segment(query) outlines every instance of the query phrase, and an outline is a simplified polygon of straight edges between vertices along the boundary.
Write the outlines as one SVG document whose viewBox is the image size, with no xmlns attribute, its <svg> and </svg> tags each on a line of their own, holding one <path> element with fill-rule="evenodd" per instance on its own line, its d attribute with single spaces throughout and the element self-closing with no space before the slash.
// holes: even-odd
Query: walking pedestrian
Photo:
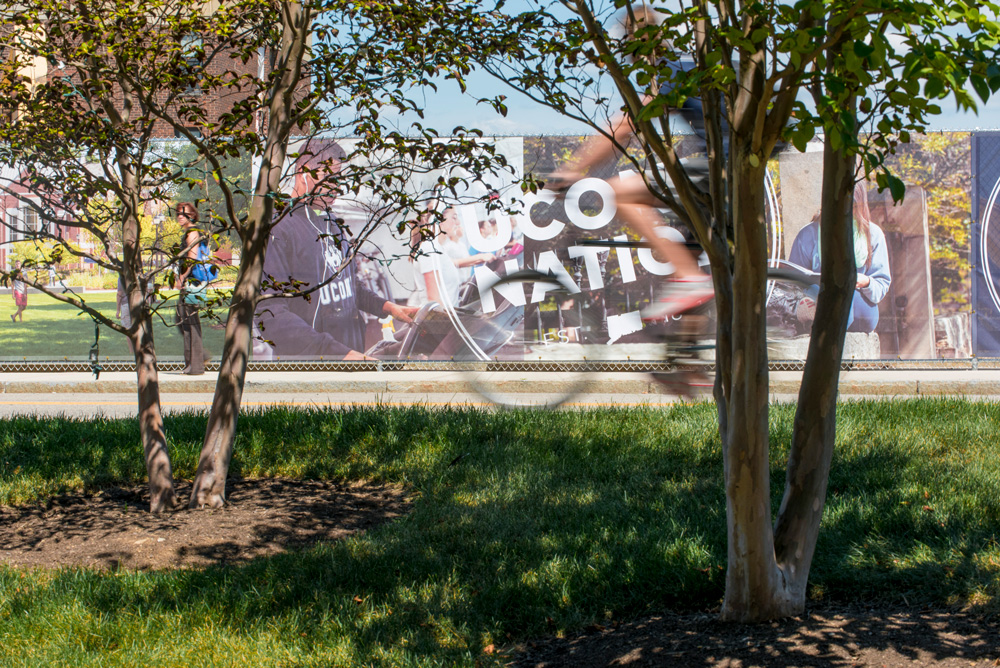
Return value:
<svg viewBox="0 0 1000 668">
<path fill-rule="evenodd" d="M 17 260 L 14 265 L 14 270 L 12 274 L 12 291 L 15 304 L 17 308 L 16 313 L 11 315 L 12 322 L 23 321 L 23 313 L 27 307 L 27 285 L 24 280 L 21 270 L 21 261 Z"/>
<path fill-rule="evenodd" d="M 205 294 L 208 279 L 201 274 L 204 265 L 207 261 L 207 243 L 203 238 L 201 231 L 195 227 L 198 220 L 198 212 L 191 203 L 180 203 L 176 211 L 177 219 L 183 230 L 183 253 L 175 286 L 180 290 L 176 307 L 176 319 L 183 338 L 185 367 L 182 373 L 190 375 L 204 375 L 204 363 L 210 359 L 210 355 L 206 355 L 203 349 L 201 324 L 198 309 L 198 299 Z"/>
</svg>

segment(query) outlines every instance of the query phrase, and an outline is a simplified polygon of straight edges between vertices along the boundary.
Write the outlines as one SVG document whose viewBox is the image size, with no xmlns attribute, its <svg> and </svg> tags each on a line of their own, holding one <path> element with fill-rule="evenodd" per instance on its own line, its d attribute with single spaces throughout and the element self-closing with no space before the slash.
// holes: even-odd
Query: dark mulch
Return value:
<svg viewBox="0 0 1000 668">
<path fill-rule="evenodd" d="M 401 486 L 275 479 L 254 480 L 229 480 L 227 487 L 229 505 L 219 510 L 180 510 L 152 516 L 149 512 L 148 493 L 145 487 L 107 489 L 93 494 L 69 494 L 51 499 L 43 505 L 23 507 L 0 507 L 0 562 L 13 565 L 50 567 L 65 566 L 148 569 L 191 567 L 240 562 L 323 541 L 336 540 L 401 516 L 410 505 Z M 176 485 L 180 498 L 188 498 L 191 484 L 180 482 Z"/>
<path fill-rule="evenodd" d="M 643 666 L 668 666 L 672 668 L 834 668 L 860 666 L 892 668 L 994 668 L 1000 665 L 1000 622 L 996 619 L 960 611 L 892 609 L 843 608 L 814 610 L 803 616 L 763 625 L 747 626 L 721 622 L 715 614 L 665 614 L 609 628 L 595 626 L 578 635 L 560 639 L 545 639 L 510 649 L 511 667 L 521 668 Z"/>
</svg>

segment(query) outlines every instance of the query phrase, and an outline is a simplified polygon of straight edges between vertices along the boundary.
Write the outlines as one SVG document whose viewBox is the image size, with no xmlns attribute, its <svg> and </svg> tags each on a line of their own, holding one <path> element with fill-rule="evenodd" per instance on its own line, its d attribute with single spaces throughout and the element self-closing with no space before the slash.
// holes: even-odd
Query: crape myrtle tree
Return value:
<svg viewBox="0 0 1000 668">
<path fill-rule="evenodd" d="M 140 429 L 149 481 L 151 511 L 158 512 L 178 505 L 160 406 L 158 375 L 152 325 L 159 294 L 147 300 L 147 290 L 155 284 L 172 282 L 163 270 L 188 252 L 168 243 L 165 236 L 149 229 L 146 205 L 167 200 L 182 169 L 156 141 L 156 119 L 141 97 L 150 93 L 180 114 L 201 101 L 195 92 L 211 92 L 215 82 L 200 82 L 201 76 L 219 54 L 260 42 L 237 8 L 221 7 L 211 22 L 203 12 L 204 3 L 187 0 L 165 0 L 139 4 L 114 0 L 83 0 L 76 2 L 34 0 L 4 4 L 4 60 L 0 96 L 11 119 L 0 127 L 0 158 L 11 175 L 0 187 L 39 223 L 28 228 L 23 220 L 4 221 L 31 241 L 54 246 L 46 261 L 56 264 L 85 259 L 119 276 L 127 295 L 131 326 L 127 328 L 105 316 L 81 294 L 29 281 L 36 289 L 84 311 L 97 322 L 128 337 L 135 353 Z M 194 33 L 224 48 L 194 53 L 186 40 Z M 41 61 L 47 64 L 46 75 L 33 80 L 23 75 Z M 222 78 L 229 84 L 239 77 Z"/>
<path fill-rule="evenodd" d="M 380 112 L 420 110 L 404 94 L 435 77 L 463 76 L 462 51 L 444 37 L 425 49 L 421 33 L 429 29 L 432 6 L 333 1 L 311 3 L 235 0 L 211 7 L 198 0 L 164 0 L 138 4 L 121 0 L 35 1 L 5 5 L 6 28 L 1 97 L 14 119 L 0 128 L 0 158 L 20 175 L 2 189 L 35 212 L 44 224 L 25 233 L 33 239 L 57 245 L 55 263 L 83 256 L 120 275 L 128 296 L 132 326 L 126 329 L 71 292 L 53 291 L 34 281 L 31 286 L 83 310 L 100 323 L 129 337 L 135 348 L 142 439 L 146 457 L 153 513 L 178 506 L 160 408 L 152 324 L 156 308 L 145 297 L 150 284 L 172 282 L 172 275 L 157 280 L 164 264 L 181 259 L 189 249 L 143 244 L 145 204 L 206 192 L 204 177 L 212 178 L 217 203 L 209 215 L 212 232 L 238 234 L 242 262 L 230 300 L 218 385 L 190 506 L 221 506 L 250 346 L 252 319 L 264 277 L 261 270 L 270 230 L 290 203 L 282 191 L 292 135 L 332 133 L 337 129 L 331 109 L 350 109 L 349 124 L 338 128 L 358 136 L 355 153 L 390 147 L 422 169 L 457 161 L 474 174 L 493 161 L 491 152 L 472 131 L 448 142 L 418 124 L 410 137 L 378 123 Z M 403 189 L 397 157 L 381 162 L 369 158 L 359 170 L 341 169 L 335 185 L 338 192 L 367 190 L 399 211 L 421 205 L 419 195 Z M 226 161 L 250 154 L 258 160 L 249 199 L 226 174 Z M 163 152 L 155 136 L 167 133 L 187 139 L 194 149 Z M 36 58 L 49 62 L 49 77 L 30 82 L 21 74 Z M 84 247 L 64 231 L 85 230 L 97 248 Z M 287 296 L 306 292 L 319 286 L 271 285 Z M 266 67 L 254 72 L 245 63 L 262 53 Z M 371 230 L 354 231 L 357 244 Z M 223 100 L 222 114 L 208 105 Z"/>
<path fill-rule="evenodd" d="M 293 279 L 284 283 L 262 273 L 270 232 L 293 207 L 307 205 L 311 199 L 362 195 L 376 204 L 362 229 L 350 229 L 340 220 L 338 236 L 351 238 L 347 261 L 355 257 L 366 237 L 380 224 L 424 209 L 442 189 L 456 192 L 465 174 L 471 179 L 506 167 L 505 161 L 477 131 L 454 127 L 445 141 L 436 129 L 415 121 L 400 129 L 403 117 L 423 115 L 415 99 L 438 79 L 454 79 L 461 83 L 468 70 L 469 47 L 439 27 L 448 8 L 448 2 L 383 2 L 324 0 L 313 3 L 282 3 L 271 39 L 277 45 L 275 66 L 259 88 L 259 131 L 239 135 L 188 132 L 186 125 L 164 112 L 161 116 L 196 147 L 199 155 L 221 172 L 216 145 L 236 143 L 260 159 L 248 212 L 241 216 L 235 207 L 235 193 L 227 179 L 216 181 L 227 208 L 216 216 L 224 228 L 235 231 L 240 237 L 241 264 L 230 302 L 218 380 L 190 502 L 190 507 L 218 507 L 225 503 L 226 482 L 252 341 L 253 318 L 260 299 L 307 298 L 337 276 L 319 285 L 304 285 Z M 305 167 L 313 184 L 309 193 L 294 202 L 282 191 L 282 182 L 297 175 L 286 170 L 286 161 L 321 152 L 325 137 L 350 136 L 344 157 L 324 157 L 322 167 Z M 289 141 L 296 128 L 308 128 L 314 138 L 290 154 Z M 437 182 L 426 193 L 407 186 L 419 174 L 437 174 Z"/>
<path fill-rule="evenodd" d="M 953 94 L 961 108 L 975 108 L 968 86 L 983 100 L 1000 85 L 1000 70 L 993 64 L 999 27 L 981 13 L 997 7 L 980 2 L 896 2 L 891 0 L 722 2 L 703 0 L 634 3 L 564 0 L 532 4 L 528 11 L 512 12 L 501 3 L 454 15 L 453 29 L 475 31 L 481 65 L 495 76 L 538 101 L 592 126 L 628 156 L 613 117 L 623 113 L 649 161 L 632 160 L 655 195 L 692 231 L 711 261 L 718 316 L 715 395 L 723 453 L 727 511 L 728 563 L 722 618 L 750 622 L 799 613 L 804 609 L 809 571 L 823 510 L 834 443 L 838 375 L 856 272 L 853 252 L 852 195 L 856 179 L 872 177 L 898 199 L 904 195 L 902 182 L 886 168 L 886 157 L 939 110 L 936 101 Z M 767 234 L 764 183 L 768 159 L 785 142 L 801 149 L 819 133 L 823 138 L 821 289 L 794 424 L 783 500 L 775 516 L 770 503 L 766 319 Z M 679 155 L 679 142 L 671 133 L 668 113 L 694 98 L 701 102 L 709 170 L 707 191 L 696 186 Z M 693 61 L 689 68 L 671 67 L 683 60 Z"/>
</svg>

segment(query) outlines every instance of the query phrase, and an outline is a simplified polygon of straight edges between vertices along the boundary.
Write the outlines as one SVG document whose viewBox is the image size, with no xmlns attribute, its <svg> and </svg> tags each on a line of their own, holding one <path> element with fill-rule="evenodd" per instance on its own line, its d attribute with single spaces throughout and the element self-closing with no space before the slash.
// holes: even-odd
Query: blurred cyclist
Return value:
<svg viewBox="0 0 1000 668">
<path fill-rule="evenodd" d="M 669 279 L 663 282 L 660 293 L 643 315 L 644 320 L 660 320 L 695 307 L 712 299 L 714 292 L 710 276 L 701 271 L 694 255 L 683 245 L 656 235 L 656 227 L 663 223 L 663 219 L 655 208 L 663 204 L 650 190 L 645 178 L 637 173 L 613 178 L 608 181 L 615 193 L 618 214 L 632 229 L 646 239 L 674 268 L 674 272 Z M 609 131 L 612 138 L 597 134 L 586 141 L 567 166 L 551 175 L 547 184 L 550 188 L 561 190 L 584 177 L 591 168 L 616 157 L 617 147 L 626 145 L 636 131 L 627 115 L 621 115 L 612 121 Z M 671 117 L 681 116 L 691 126 L 697 136 L 705 140 L 704 119 L 701 101 L 695 98 L 688 98 L 681 109 L 671 111 Z M 655 11 L 644 6 L 634 8 L 635 21 L 628 14 L 623 21 L 627 37 L 631 38 L 643 25 L 656 23 Z M 672 70 L 675 74 L 690 71 L 696 66 L 692 59 L 677 61 L 662 60 L 659 64 Z M 660 86 L 660 94 L 668 94 L 674 86 L 669 82 Z M 652 98 L 647 96 L 642 103 L 648 104 Z"/>
</svg>

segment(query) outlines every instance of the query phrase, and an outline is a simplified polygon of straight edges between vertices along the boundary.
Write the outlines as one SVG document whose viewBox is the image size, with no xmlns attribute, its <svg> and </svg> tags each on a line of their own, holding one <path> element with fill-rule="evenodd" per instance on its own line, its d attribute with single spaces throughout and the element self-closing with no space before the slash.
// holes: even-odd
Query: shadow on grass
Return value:
<svg viewBox="0 0 1000 668">
<path fill-rule="evenodd" d="M 408 484 L 417 496 L 412 515 L 359 537 L 227 568 L 136 575 L 144 582 L 81 571 L 57 572 L 44 595 L 61 600 L 84 590 L 86 608 L 107 617 L 158 614 L 247 634 L 278 625 L 290 644 L 322 642 L 332 623 L 350 641 L 355 662 L 376 662 L 386 648 L 447 662 L 465 662 L 489 643 L 539 636 L 611 618 L 633 617 L 663 609 L 706 610 L 721 602 L 726 549 L 721 455 L 714 429 L 714 408 L 707 405 L 664 410 L 618 410 L 546 414 L 380 408 L 309 412 L 278 409 L 242 417 L 233 469 L 234 475 L 383 480 Z M 920 450 L 895 450 L 883 439 L 839 457 L 831 484 L 831 500 L 813 573 L 816 599 L 838 601 L 870 594 L 883 603 L 938 604 L 968 602 L 977 590 L 996 598 L 996 570 L 975 566 L 996 530 L 958 505 L 948 511 L 946 532 L 914 520 L 929 512 L 909 506 L 885 507 L 884 500 L 909 496 L 912 476 L 942 496 L 953 484 L 916 465 Z M 167 421 L 177 470 L 182 477 L 192 474 L 205 418 L 180 415 Z M 80 456 L 74 439 L 67 440 L 70 451 L 48 460 L 23 449 L 21 457 L 50 477 Z M 103 449 L 118 452 L 131 447 L 132 464 L 114 475 L 142 476 L 136 440 L 104 438 Z M 884 561 L 871 546 L 886 544 Z M 784 475 L 774 481 L 778 496 Z"/>
</svg>

